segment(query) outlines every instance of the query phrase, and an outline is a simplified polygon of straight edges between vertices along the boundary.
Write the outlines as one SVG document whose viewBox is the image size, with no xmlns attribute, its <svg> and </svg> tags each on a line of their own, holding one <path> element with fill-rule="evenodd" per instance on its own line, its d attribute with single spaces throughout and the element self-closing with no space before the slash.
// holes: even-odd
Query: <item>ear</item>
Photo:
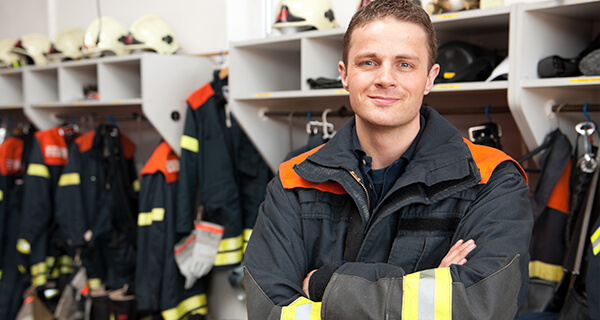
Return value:
<svg viewBox="0 0 600 320">
<path fill-rule="evenodd" d="M 338 70 L 341 76 L 341 80 L 344 88 L 348 91 L 348 81 L 347 83 L 348 76 L 346 67 L 343 61 L 339 61 L 338 64 Z"/>
<path fill-rule="evenodd" d="M 426 95 L 430 92 L 433 87 L 435 78 L 436 78 L 440 70 L 440 68 L 439 64 L 434 64 L 429 72 L 428 76 L 427 77 L 427 82 L 425 90 L 424 95 Z"/>
</svg>

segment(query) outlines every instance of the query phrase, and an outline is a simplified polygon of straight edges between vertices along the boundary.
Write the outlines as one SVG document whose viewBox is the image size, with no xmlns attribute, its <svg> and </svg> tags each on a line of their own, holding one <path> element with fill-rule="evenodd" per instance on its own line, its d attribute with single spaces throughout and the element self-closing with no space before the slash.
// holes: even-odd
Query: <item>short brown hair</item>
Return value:
<svg viewBox="0 0 600 320">
<path fill-rule="evenodd" d="M 427 42 L 429 54 L 428 67 L 428 71 L 435 64 L 437 52 L 435 31 L 429 15 L 420 5 L 410 0 L 373 0 L 367 5 L 363 7 L 354 14 L 350 22 L 343 39 L 342 50 L 342 59 L 346 67 L 348 62 L 348 54 L 352 33 L 357 27 L 362 26 L 374 21 L 389 17 L 393 17 L 399 20 L 416 24 L 422 26 L 427 35 Z"/>
</svg>

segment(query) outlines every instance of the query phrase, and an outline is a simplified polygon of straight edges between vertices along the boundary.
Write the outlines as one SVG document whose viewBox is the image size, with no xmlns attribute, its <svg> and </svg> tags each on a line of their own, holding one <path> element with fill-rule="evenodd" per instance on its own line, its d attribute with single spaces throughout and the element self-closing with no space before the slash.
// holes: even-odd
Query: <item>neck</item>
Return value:
<svg viewBox="0 0 600 320">
<path fill-rule="evenodd" d="M 357 134 L 361 147 L 372 160 L 372 169 L 380 169 L 388 166 L 401 157 L 410 146 L 416 137 L 419 131 L 420 125 L 419 116 L 416 120 L 404 126 L 397 128 L 374 128 L 363 122 L 357 120 L 356 125 Z"/>
</svg>

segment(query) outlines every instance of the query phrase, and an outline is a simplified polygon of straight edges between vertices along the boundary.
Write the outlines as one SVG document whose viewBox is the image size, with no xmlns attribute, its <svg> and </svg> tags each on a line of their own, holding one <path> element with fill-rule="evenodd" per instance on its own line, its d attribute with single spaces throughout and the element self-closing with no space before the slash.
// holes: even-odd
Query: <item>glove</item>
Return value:
<svg viewBox="0 0 600 320">
<path fill-rule="evenodd" d="M 223 233 L 223 227 L 219 225 L 196 220 L 195 223 L 195 229 L 191 234 L 184 238 L 175 245 L 175 259 L 181 274 L 185 277 L 184 289 L 189 289 L 193 286 L 196 280 L 207 274 L 212 269 L 214 262 Z"/>
</svg>

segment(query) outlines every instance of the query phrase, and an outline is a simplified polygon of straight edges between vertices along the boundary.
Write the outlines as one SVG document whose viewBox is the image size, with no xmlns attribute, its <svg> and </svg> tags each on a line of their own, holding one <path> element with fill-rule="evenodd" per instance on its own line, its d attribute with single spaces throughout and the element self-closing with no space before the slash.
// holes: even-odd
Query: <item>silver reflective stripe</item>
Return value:
<svg viewBox="0 0 600 320">
<path fill-rule="evenodd" d="M 300 320 L 305 320 L 303 319 L 309 320 L 311 315 L 311 312 L 312 304 L 303 304 L 305 305 L 300 305 L 296 307 L 296 310 L 295 319 Z"/>
<path fill-rule="evenodd" d="M 431 294 L 435 292 L 435 270 L 431 269 L 424 271 L 420 273 L 419 285 L 418 302 L 418 319 L 435 319 L 435 294 Z"/>
</svg>

